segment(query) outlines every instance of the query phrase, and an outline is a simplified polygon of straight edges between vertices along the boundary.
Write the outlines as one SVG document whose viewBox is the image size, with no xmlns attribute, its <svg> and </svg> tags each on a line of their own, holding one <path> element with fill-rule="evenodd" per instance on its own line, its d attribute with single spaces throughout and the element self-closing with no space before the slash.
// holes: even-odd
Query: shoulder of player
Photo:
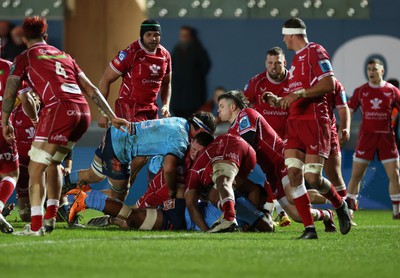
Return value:
<svg viewBox="0 0 400 278">
<path fill-rule="evenodd" d="M 238 117 L 240 118 L 246 116 L 248 116 L 250 118 L 257 118 L 261 116 L 255 109 L 251 108 L 246 108 L 242 109 L 239 113 Z"/>
</svg>

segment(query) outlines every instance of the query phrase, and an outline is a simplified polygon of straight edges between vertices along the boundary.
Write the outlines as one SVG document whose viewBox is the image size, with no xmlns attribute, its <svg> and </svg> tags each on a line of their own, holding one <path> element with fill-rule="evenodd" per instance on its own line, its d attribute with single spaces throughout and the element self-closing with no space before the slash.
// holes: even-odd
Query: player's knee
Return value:
<svg viewBox="0 0 400 278">
<path fill-rule="evenodd" d="M 122 201 L 124 201 L 126 196 L 127 196 L 129 188 L 129 183 L 124 181 L 125 182 L 119 181 L 111 181 L 109 178 L 108 182 L 113 196 L 110 196 L 116 198 Z"/>
<path fill-rule="evenodd" d="M 322 184 L 322 174 L 323 164 L 317 163 L 309 163 L 305 164 L 304 176 L 306 180 L 312 187 L 317 188 Z"/>
<path fill-rule="evenodd" d="M 29 156 L 31 161 L 45 165 L 46 167 L 50 164 L 52 159 L 52 155 L 41 149 L 34 147 L 36 146 L 31 146 L 31 148 L 28 153 Z M 29 167 L 29 171 L 33 170 L 31 166 L 32 164 L 30 163 Z M 37 168 L 36 165 L 35 168 Z"/>
<path fill-rule="evenodd" d="M 285 160 L 285 164 L 289 170 L 292 168 L 299 169 L 297 170 L 303 171 L 304 166 L 304 162 L 299 159 L 295 158 L 286 158 Z"/>
<path fill-rule="evenodd" d="M 224 163 L 220 162 L 222 163 L 214 163 L 213 166 L 213 170 L 212 179 L 214 183 L 217 187 L 222 186 L 226 186 L 231 187 L 234 179 L 236 176 L 238 172 L 238 170 L 237 166 L 229 163 Z"/>
</svg>

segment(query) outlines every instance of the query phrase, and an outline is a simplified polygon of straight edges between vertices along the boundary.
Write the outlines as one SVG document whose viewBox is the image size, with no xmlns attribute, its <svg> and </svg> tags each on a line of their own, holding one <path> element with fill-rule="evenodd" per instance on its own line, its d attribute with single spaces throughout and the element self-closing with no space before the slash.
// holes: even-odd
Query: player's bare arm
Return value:
<svg viewBox="0 0 400 278">
<path fill-rule="evenodd" d="M 80 75 L 78 79 L 79 84 L 80 86 L 83 90 L 98 107 L 107 117 L 107 118 L 111 119 L 112 124 L 117 128 L 123 130 L 121 126 L 125 126 L 129 131 L 130 127 L 130 123 L 124 119 L 118 118 L 113 111 L 102 94 L 100 92 L 98 88 L 93 85 L 87 77 L 83 75 Z"/>
<path fill-rule="evenodd" d="M 175 198 L 176 196 L 177 191 L 176 182 L 176 170 L 178 163 L 178 158 L 173 155 L 167 155 L 164 159 L 164 167 L 163 165 L 164 171 L 164 177 L 169 193 L 170 198 Z M 177 196 L 181 198 L 184 196 Z"/>
<path fill-rule="evenodd" d="M 197 206 L 197 204 L 199 197 L 198 193 L 196 189 L 189 189 L 185 194 L 185 202 L 191 218 L 195 224 L 199 227 L 201 231 L 207 231 L 208 227 L 205 222 L 203 217 Z"/>
<path fill-rule="evenodd" d="M 18 77 L 13 76 L 9 76 L 6 85 L 3 97 L 2 106 L 2 129 L 3 135 L 7 142 L 13 142 L 15 139 L 14 130 L 9 120 L 12 111 L 14 107 L 15 102 L 18 89 L 22 82 Z"/>
<path fill-rule="evenodd" d="M 347 105 L 346 106 L 337 109 L 340 121 L 340 123 L 338 133 L 339 143 L 342 144 L 346 143 L 350 138 L 350 120 L 351 116 L 350 115 L 350 111 Z"/>
<path fill-rule="evenodd" d="M 171 73 L 169 74 L 164 76 L 161 86 L 160 91 L 162 104 L 161 113 L 164 116 L 162 117 L 166 117 L 170 116 L 169 110 L 171 95 L 172 88 L 171 85 L 172 74 Z"/>
<path fill-rule="evenodd" d="M 305 89 L 300 89 L 292 93 L 287 96 L 282 98 L 279 102 L 282 108 L 287 109 L 290 105 L 292 102 L 296 101 L 301 98 L 307 98 L 318 97 L 322 96 L 327 93 L 334 91 L 335 87 L 335 81 L 334 76 L 327 76 L 323 78 L 318 82 L 317 82 L 315 86 Z"/>
<path fill-rule="evenodd" d="M 108 98 L 111 84 L 117 80 L 120 76 L 120 75 L 113 70 L 109 65 L 104 72 L 103 75 L 100 80 L 99 85 L 99 89 L 101 93 L 107 101 Z M 99 112 L 99 116 L 98 123 L 99 127 L 106 128 L 108 127 L 108 118 L 100 113 Z"/>
</svg>

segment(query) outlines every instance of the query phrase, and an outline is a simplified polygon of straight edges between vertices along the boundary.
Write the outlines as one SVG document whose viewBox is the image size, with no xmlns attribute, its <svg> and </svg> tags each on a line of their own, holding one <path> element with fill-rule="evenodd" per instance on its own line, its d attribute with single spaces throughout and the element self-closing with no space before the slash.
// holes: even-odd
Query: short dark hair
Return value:
<svg viewBox="0 0 400 278">
<path fill-rule="evenodd" d="M 277 47 L 274 47 L 270 49 L 267 51 L 267 55 L 275 56 L 280 55 L 280 54 L 285 55 L 285 54 L 282 48 L 275 46 Z"/>
<path fill-rule="evenodd" d="M 198 111 L 188 118 L 188 121 L 194 126 L 195 130 L 197 130 L 201 128 L 203 128 L 208 132 L 212 134 L 214 133 L 216 128 L 216 123 L 215 118 L 212 113 L 202 111 Z M 197 121 L 200 120 L 201 122 Z"/>
<path fill-rule="evenodd" d="M 194 140 L 195 140 L 201 145 L 205 147 L 207 147 L 212 141 L 213 143 L 214 137 L 210 133 L 206 132 L 199 132 L 198 135 L 197 133 L 193 139 Z"/>
<path fill-rule="evenodd" d="M 298 28 L 305 29 L 307 28 L 306 25 L 302 19 L 298 18 L 291 18 L 284 23 L 283 27 L 288 28 Z"/>
<path fill-rule="evenodd" d="M 232 90 L 223 94 L 218 97 L 218 101 L 220 101 L 222 99 L 230 99 L 234 101 L 237 106 L 241 109 L 243 109 L 247 107 L 249 103 L 248 99 L 246 97 L 242 91 L 238 90 Z"/>
<path fill-rule="evenodd" d="M 34 17 L 29 17 L 25 18 L 25 19 L 22 26 L 24 34 L 24 36 L 28 39 L 36 39 L 43 38 L 46 34 L 47 36 L 47 30 L 48 26 L 45 18 L 42 18 L 38 16 L 32 16 Z"/>
<path fill-rule="evenodd" d="M 383 61 L 378 58 L 373 58 L 369 60 L 367 64 L 367 65 L 374 64 L 378 64 L 384 66 L 384 65 Z"/>
</svg>

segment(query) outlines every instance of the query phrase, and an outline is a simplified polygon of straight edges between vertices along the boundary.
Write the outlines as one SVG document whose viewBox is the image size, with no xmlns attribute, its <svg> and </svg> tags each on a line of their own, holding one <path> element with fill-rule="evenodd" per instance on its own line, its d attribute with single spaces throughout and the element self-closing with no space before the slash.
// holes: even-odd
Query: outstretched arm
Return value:
<svg viewBox="0 0 400 278">
<path fill-rule="evenodd" d="M 170 116 L 169 110 L 171 95 L 171 73 L 169 74 L 164 76 L 161 86 L 160 91 L 162 103 L 161 114 L 164 116 L 162 117 L 166 117 Z"/>
<path fill-rule="evenodd" d="M 91 82 L 85 75 L 81 74 L 78 79 L 79 85 L 84 92 L 98 107 L 111 121 L 114 126 L 119 129 L 123 130 L 122 126 L 125 126 L 128 130 L 130 127 L 129 122 L 124 119 L 118 118 L 107 102 L 106 100 L 100 92 L 98 88 L 94 86 Z"/>
<path fill-rule="evenodd" d="M 108 98 L 111 84 L 115 81 L 121 76 L 113 70 L 109 65 L 104 72 L 100 80 L 99 85 L 99 89 L 101 93 L 107 101 Z M 99 113 L 99 117 L 98 122 L 99 127 L 106 128 L 108 127 L 108 119 L 101 113 Z"/>
</svg>

